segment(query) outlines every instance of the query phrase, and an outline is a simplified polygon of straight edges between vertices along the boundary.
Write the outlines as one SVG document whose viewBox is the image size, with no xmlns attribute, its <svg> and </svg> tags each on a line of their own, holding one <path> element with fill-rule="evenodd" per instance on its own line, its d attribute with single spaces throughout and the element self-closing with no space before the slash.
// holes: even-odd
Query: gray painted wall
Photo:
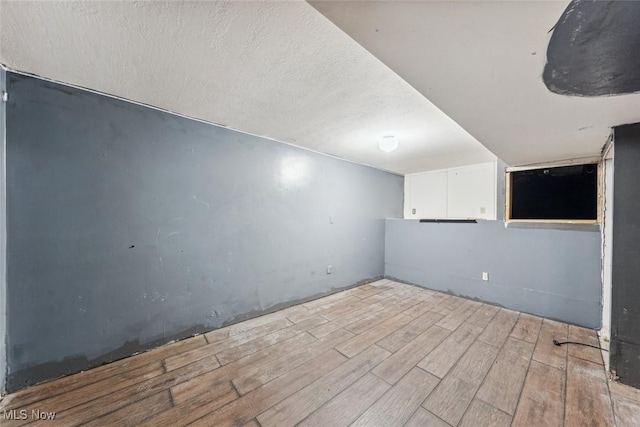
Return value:
<svg viewBox="0 0 640 427">
<path fill-rule="evenodd" d="M 638 261 L 640 256 L 640 181 L 638 177 L 638 164 L 640 164 L 640 123 L 616 127 L 614 131 L 615 141 L 613 203 L 612 274 L 612 297 L 610 363 L 611 367 L 623 383 L 640 389 L 640 265 Z"/>
<path fill-rule="evenodd" d="M 5 384 L 7 367 L 6 362 L 6 269 L 5 261 L 6 257 L 5 253 L 6 245 L 6 219 L 5 176 L 5 122 L 6 114 L 5 103 L 0 100 L 0 394 L 5 390 Z M 5 91 L 6 75 L 5 69 L 0 66 L 0 95 Z"/>
<path fill-rule="evenodd" d="M 497 304 L 508 308 L 597 329 L 601 323 L 601 237 L 598 229 L 572 230 L 507 228 L 503 221 L 480 221 L 476 224 L 446 223 L 421 223 L 411 220 L 386 220 L 385 275 L 413 283 L 430 289 L 441 290 Z M 482 272 L 489 272 L 489 282 L 482 281 Z"/>
<path fill-rule="evenodd" d="M 83 369 L 193 333 L 209 330 L 240 319 L 384 275 L 384 218 L 402 216 L 403 178 L 389 173 L 104 96 L 8 72 L 9 101 L 7 114 L 8 256 L 8 390 L 15 390 L 36 382 Z M 333 274 L 326 274 L 327 265 L 332 265 Z"/>
</svg>

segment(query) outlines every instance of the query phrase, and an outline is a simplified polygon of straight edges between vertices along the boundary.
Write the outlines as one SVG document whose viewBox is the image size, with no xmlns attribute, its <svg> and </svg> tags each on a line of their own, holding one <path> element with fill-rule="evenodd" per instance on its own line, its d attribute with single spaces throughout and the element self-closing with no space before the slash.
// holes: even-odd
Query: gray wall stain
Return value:
<svg viewBox="0 0 640 427">
<path fill-rule="evenodd" d="M 640 265 L 638 261 L 640 254 L 640 183 L 638 179 L 638 165 L 640 161 L 640 123 L 614 128 L 615 141 L 613 202 L 612 267 L 612 296 L 610 362 L 612 368 L 623 383 L 640 389 Z"/>
<path fill-rule="evenodd" d="M 8 203 L 8 389 L 12 390 L 124 356 L 134 348 L 168 341 L 197 326 L 199 331 L 210 330 L 251 313 L 256 315 L 316 295 L 320 295 L 383 275 L 385 218 L 398 218 L 402 216 L 403 178 L 386 172 L 104 96 L 8 72 L 10 98 L 7 111 Z M 325 274 L 330 263 L 334 273 Z"/>
<path fill-rule="evenodd" d="M 440 224 L 391 219 L 386 221 L 385 276 L 395 277 L 427 288 L 475 298 L 512 309 L 551 318 L 592 328 L 599 328 L 601 321 L 601 275 L 600 234 L 597 229 L 577 231 L 567 230 L 506 228 L 503 221 L 480 221 L 476 224 Z M 482 272 L 489 272 L 489 281 L 482 281 Z"/>
</svg>

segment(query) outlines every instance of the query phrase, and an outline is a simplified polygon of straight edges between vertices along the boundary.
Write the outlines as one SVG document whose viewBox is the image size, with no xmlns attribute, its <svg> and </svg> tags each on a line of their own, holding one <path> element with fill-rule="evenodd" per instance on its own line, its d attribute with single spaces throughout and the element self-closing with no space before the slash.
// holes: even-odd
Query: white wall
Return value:
<svg viewBox="0 0 640 427">
<path fill-rule="evenodd" d="M 440 219 L 496 219 L 496 198 L 497 166 L 496 161 L 466 166 L 406 175 L 405 180 L 405 202 L 404 215 L 405 219 L 435 218 Z"/>
<path fill-rule="evenodd" d="M 608 349 L 611 332 L 611 304 L 612 282 L 612 252 L 613 198 L 613 174 L 614 170 L 613 157 L 613 148 L 611 148 L 604 162 L 603 211 L 603 223 L 601 227 L 602 233 L 602 264 L 603 268 L 602 273 L 602 329 L 600 330 L 601 344 L 602 347 Z M 605 357 L 605 363 L 608 363 L 608 357 Z"/>
</svg>

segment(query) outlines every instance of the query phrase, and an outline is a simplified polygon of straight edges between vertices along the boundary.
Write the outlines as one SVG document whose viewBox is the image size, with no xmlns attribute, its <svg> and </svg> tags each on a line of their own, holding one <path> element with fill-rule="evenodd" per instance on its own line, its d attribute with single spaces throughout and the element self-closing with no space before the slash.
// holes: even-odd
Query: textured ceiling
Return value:
<svg viewBox="0 0 640 427">
<path fill-rule="evenodd" d="M 310 2 L 313 6 L 397 73 L 462 126 L 495 154 L 510 165 L 519 165 L 580 158 L 599 155 L 613 125 L 640 122 L 640 94 L 593 98 L 573 97 L 551 93 L 542 82 L 542 74 L 546 60 L 546 50 L 551 31 L 569 3 L 565 1 L 475 2 Z"/>
<path fill-rule="evenodd" d="M 81 2 L 4 2 L 0 3 L 0 61 L 12 69 L 111 94 L 255 134 L 268 137 L 400 173 L 407 173 L 491 160 L 496 158 L 464 130 L 417 91 L 308 4 L 303 2 Z M 399 138 L 400 146 L 394 153 L 382 153 L 377 146 L 378 138 L 392 133 Z M 476 99 L 471 108 L 485 109 L 484 99 Z M 421 47 L 415 54 L 422 55 L 425 49 Z"/>
</svg>

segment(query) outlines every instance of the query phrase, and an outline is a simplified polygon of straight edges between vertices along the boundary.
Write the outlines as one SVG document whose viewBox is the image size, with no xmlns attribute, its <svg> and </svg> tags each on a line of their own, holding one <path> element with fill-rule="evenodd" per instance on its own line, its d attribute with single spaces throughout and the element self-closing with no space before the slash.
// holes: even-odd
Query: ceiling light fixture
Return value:
<svg viewBox="0 0 640 427">
<path fill-rule="evenodd" d="M 379 149 L 385 152 L 391 152 L 398 148 L 398 140 L 395 136 L 389 135 L 381 138 L 379 142 Z"/>
</svg>

